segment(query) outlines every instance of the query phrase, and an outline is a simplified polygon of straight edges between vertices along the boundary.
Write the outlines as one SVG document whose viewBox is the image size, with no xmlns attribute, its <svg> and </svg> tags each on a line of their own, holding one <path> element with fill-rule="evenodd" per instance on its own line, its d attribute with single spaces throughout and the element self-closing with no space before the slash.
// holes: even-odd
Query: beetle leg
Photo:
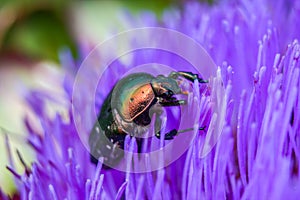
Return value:
<svg viewBox="0 0 300 200">
<path fill-rule="evenodd" d="M 161 136 L 161 130 L 160 132 L 161 128 L 162 121 L 159 114 L 160 113 L 157 113 L 155 121 L 155 135 L 159 140 Z M 177 130 L 175 129 L 173 129 L 173 130 L 165 134 L 164 138 L 165 140 L 169 140 L 173 139 L 176 134 L 177 134 Z"/>
<path fill-rule="evenodd" d="M 149 115 L 153 116 L 154 112 L 156 114 L 155 121 L 155 125 L 154 123 L 155 129 L 155 135 L 159 140 L 161 136 L 161 132 L 162 120 L 160 117 L 162 113 L 161 107 L 159 106 L 153 106 L 153 107 L 150 112 L 151 114 Z M 190 128 L 181 130 L 174 129 L 164 134 L 164 140 L 170 140 L 174 139 L 175 136 L 181 133 L 191 131 L 195 129 L 194 128 Z M 180 105 L 186 103 L 184 100 L 177 100 L 174 98 L 173 97 L 170 101 L 160 102 L 160 105 L 165 106 L 175 106 Z M 200 130 L 205 131 L 206 129 L 205 125 L 204 127 L 199 127 L 198 130 Z"/>
<path fill-rule="evenodd" d="M 188 128 L 190 129 L 186 129 L 180 130 L 174 129 L 166 133 L 165 134 L 164 140 L 170 140 L 174 139 L 174 137 L 180 133 L 184 133 L 185 132 L 195 130 L 192 128 Z M 159 140 L 160 138 L 161 132 L 159 131 L 157 131 L 155 135 Z M 198 130 L 203 130 L 204 132 L 206 128 L 205 126 L 203 127 L 199 127 Z"/>
<path fill-rule="evenodd" d="M 162 113 L 162 110 L 160 106 L 153 106 L 153 108 L 151 110 L 151 114 L 152 118 L 155 113 L 155 121 L 154 126 L 155 136 L 158 138 L 160 138 L 160 134 L 162 134 L 160 132 L 162 124 L 162 119 L 160 117 Z"/>
<path fill-rule="evenodd" d="M 165 140 L 170 140 L 174 139 L 174 136 L 176 136 L 178 132 L 176 129 L 174 129 L 170 131 L 166 133 L 165 132 L 164 139 Z M 158 131 L 155 133 L 155 136 L 159 139 L 160 139 L 161 133 L 162 132 Z"/>
<path fill-rule="evenodd" d="M 198 80 L 200 84 L 201 83 L 208 83 L 208 80 L 205 80 L 201 78 L 199 78 L 198 74 L 195 74 L 191 72 L 180 71 L 178 72 L 171 72 L 169 76 L 171 78 L 176 79 L 180 76 L 192 82 L 195 82 L 193 81 Z"/>
<path fill-rule="evenodd" d="M 162 121 L 161 117 L 160 117 L 162 113 L 161 107 L 159 106 L 152 108 L 152 115 L 151 113 L 152 117 L 154 113 L 156 114 L 154 127 L 155 135 L 158 139 L 160 139 L 161 133 Z M 177 130 L 175 129 L 173 129 L 173 130 L 165 134 L 165 140 L 169 140 L 173 139 L 173 137 L 177 134 Z"/>
</svg>

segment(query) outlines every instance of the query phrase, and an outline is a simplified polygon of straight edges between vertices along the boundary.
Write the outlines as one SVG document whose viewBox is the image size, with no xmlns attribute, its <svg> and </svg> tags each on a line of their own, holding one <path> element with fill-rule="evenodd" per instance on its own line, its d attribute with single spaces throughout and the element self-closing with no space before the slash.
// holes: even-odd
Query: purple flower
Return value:
<svg viewBox="0 0 300 200">
<path fill-rule="evenodd" d="M 25 122 L 29 132 L 28 142 L 36 151 L 37 161 L 30 166 L 25 165 L 25 173 L 20 175 L 15 172 L 12 166 L 8 167 L 15 176 L 18 190 L 22 199 L 123 199 L 202 199 L 297 199 L 300 195 L 300 97 L 299 64 L 300 46 L 297 40 L 300 36 L 297 28 L 300 24 L 300 4 L 296 1 L 280 1 L 274 2 L 265 0 L 252 2 L 240 1 L 221 2 L 213 6 L 209 6 L 193 2 L 186 4 L 183 11 L 171 10 L 165 12 L 162 23 L 158 23 L 151 15 L 142 15 L 145 24 L 158 25 L 185 33 L 204 46 L 220 68 L 216 71 L 216 77 L 209 83 L 209 87 L 194 83 L 189 90 L 187 114 L 182 126 L 191 127 L 211 124 L 207 133 L 213 133 L 219 122 L 224 124 L 221 136 L 198 132 L 187 152 L 177 160 L 166 167 L 153 172 L 133 173 L 102 169 L 101 159 L 97 167 L 90 162 L 89 153 L 84 146 L 77 132 L 72 111 L 72 87 L 78 66 L 66 53 L 62 55 L 62 63 L 67 72 L 64 87 L 69 103 L 67 107 L 68 117 L 58 114 L 53 118 L 48 117 L 44 102 L 56 100 L 49 95 L 39 92 L 33 92 L 28 96 L 27 101 L 39 119 L 38 123 L 42 128 L 42 135 L 35 129 L 31 120 L 27 118 Z M 119 60 L 111 62 L 111 68 L 103 74 L 97 89 L 95 106 L 99 109 L 107 95 L 117 81 L 130 67 Z M 180 67 L 185 61 L 159 50 L 153 51 L 135 51 L 130 66 L 159 61 L 181 71 Z M 89 85 L 82 85 L 82 103 L 74 109 L 85 110 L 88 124 L 83 124 L 83 127 L 89 127 L 94 124 L 89 115 L 91 111 L 89 96 Z M 204 155 L 205 142 L 208 137 L 217 137 L 218 141 L 211 151 Z M 135 139 L 126 136 L 124 149 L 136 152 L 137 148 Z M 179 114 L 169 115 L 173 111 L 167 111 L 168 115 L 166 130 L 179 123 L 176 119 Z M 224 118 L 217 122 L 212 110 L 214 107 L 218 107 L 225 112 Z M 153 137 L 149 143 L 151 149 L 159 149 L 164 141 Z M 84 75 L 90 79 L 94 76 L 92 69 L 90 73 Z M 133 27 L 141 26 L 134 23 L 135 19 L 131 19 Z M 162 162 L 163 157 L 158 157 L 156 162 Z M 226 88 L 222 94 L 222 87 Z"/>
</svg>

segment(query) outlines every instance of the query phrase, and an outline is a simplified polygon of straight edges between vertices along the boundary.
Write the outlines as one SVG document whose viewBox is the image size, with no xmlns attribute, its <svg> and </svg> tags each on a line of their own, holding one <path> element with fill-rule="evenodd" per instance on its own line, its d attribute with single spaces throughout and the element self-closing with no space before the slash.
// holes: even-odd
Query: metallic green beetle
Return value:
<svg viewBox="0 0 300 200">
<path fill-rule="evenodd" d="M 142 139 L 138 138 L 141 136 L 147 131 L 151 122 L 151 118 L 155 112 L 156 116 L 155 127 L 155 136 L 160 139 L 161 133 L 161 120 L 158 116 L 162 114 L 162 107 L 171 106 L 177 106 L 185 104 L 185 100 L 178 100 L 174 95 L 184 93 L 179 85 L 179 76 L 193 82 L 197 80 L 201 83 L 207 83 L 207 81 L 202 79 L 196 74 L 189 72 L 180 71 L 178 72 L 171 72 L 168 77 L 161 75 L 155 77 L 150 74 L 144 73 L 139 73 L 131 74 L 118 81 L 105 100 L 102 106 L 98 119 L 93 128 L 90 135 L 89 140 L 91 159 L 93 163 L 98 163 L 98 158 L 103 157 L 105 163 L 110 166 L 114 166 L 123 156 L 124 151 L 119 151 L 119 148 L 123 149 L 126 135 L 136 136 L 139 150 L 140 151 Z M 188 130 L 180 131 L 174 129 L 164 134 L 164 140 L 172 140 L 179 132 L 183 132 Z M 202 126 L 199 130 L 204 130 Z"/>
</svg>

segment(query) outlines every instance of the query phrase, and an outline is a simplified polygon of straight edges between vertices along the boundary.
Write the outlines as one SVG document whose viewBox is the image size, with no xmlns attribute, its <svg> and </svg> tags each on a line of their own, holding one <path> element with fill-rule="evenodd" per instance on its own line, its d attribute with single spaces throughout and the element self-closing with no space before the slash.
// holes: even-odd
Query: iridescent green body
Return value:
<svg viewBox="0 0 300 200">
<path fill-rule="evenodd" d="M 120 80 L 116 85 L 114 91 L 112 95 L 112 105 L 117 111 L 123 120 L 127 122 L 131 122 L 135 119 L 152 104 L 155 98 L 155 95 L 151 85 L 151 81 L 155 78 L 152 75 L 144 73 L 135 73 L 137 74 L 132 74 Z"/>
</svg>

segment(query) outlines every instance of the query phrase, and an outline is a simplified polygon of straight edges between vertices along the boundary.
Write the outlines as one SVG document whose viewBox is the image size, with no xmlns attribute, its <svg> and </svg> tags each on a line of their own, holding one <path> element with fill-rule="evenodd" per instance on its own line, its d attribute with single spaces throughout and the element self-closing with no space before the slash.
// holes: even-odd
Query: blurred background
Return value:
<svg viewBox="0 0 300 200">
<path fill-rule="evenodd" d="M 108 1 L 62 1 L 56 0 L 52 1 L 24 0 L 0 0 L 0 132 L 0 187 L 7 193 L 13 192 L 14 188 L 11 174 L 5 169 L 9 162 L 5 142 L 5 135 L 8 135 L 12 148 L 12 152 L 15 156 L 15 150 L 17 149 L 22 152 L 22 156 L 28 165 L 34 160 L 34 156 L 30 149 L 26 147 L 24 140 L 26 133 L 23 120 L 25 116 L 30 116 L 30 112 L 24 101 L 24 97 L 29 89 L 37 89 L 41 88 L 49 91 L 55 96 L 61 95 L 60 86 L 63 79 L 63 75 L 60 70 L 60 56 L 62 52 L 68 52 L 77 60 L 80 54 L 81 45 L 88 45 L 92 47 L 106 39 L 114 33 L 128 29 L 124 16 L 128 13 L 133 16 L 137 16 L 139 13 L 150 11 L 154 13 L 159 20 L 163 11 L 167 9 L 180 9 L 183 1 L 167 0 L 148 1 L 132 0 L 123 1 L 119 0 Z M 25 170 L 20 164 L 20 162 L 14 155 L 14 160 L 18 165 L 20 172 Z M 53 112 L 60 109 L 54 106 L 52 106 Z M 211 0 L 202 0 L 210 4 L 214 2 Z"/>
</svg>

